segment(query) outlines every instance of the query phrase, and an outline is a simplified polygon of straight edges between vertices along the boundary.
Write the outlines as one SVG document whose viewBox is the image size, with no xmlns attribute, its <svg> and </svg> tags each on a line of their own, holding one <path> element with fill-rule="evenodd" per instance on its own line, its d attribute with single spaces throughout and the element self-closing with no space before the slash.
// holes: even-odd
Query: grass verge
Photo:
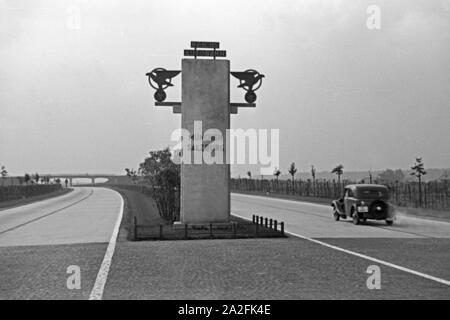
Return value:
<svg viewBox="0 0 450 320">
<path fill-rule="evenodd" d="M 45 200 L 51 198 L 60 196 L 68 193 L 74 190 L 71 188 L 65 188 L 53 192 L 37 196 L 30 197 L 26 198 L 12 200 L 1 202 L 0 203 L 0 211 L 3 210 L 9 209 L 15 207 L 24 205 L 39 201 Z"/>
</svg>

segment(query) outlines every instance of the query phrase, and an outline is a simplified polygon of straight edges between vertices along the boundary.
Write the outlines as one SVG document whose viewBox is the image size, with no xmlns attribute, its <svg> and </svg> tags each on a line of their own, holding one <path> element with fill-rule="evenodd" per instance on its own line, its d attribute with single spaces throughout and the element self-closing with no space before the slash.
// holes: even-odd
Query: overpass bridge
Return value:
<svg viewBox="0 0 450 320">
<path fill-rule="evenodd" d="M 46 173 L 48 174 L 43 173 L 45 174 L 40 174 L 39 173 L 40 177 L 44 177 L 52 179 L 56 179 L 58 178 L 62 180 L 68 179 L 70 185 L 72 186 L 73 182 L 73 179 L 91 179 L 93 185 L 94 183 L 95 185 L 95 179 L 104 178 L 102 179 L 107 179 L 108 182 L 117 183 L 119 182 L 119 178 L 121 178 L 125 176 L 123 175 L 112 174 L 86 173 L 85 174 L 79 173 Z"/>
</svg>

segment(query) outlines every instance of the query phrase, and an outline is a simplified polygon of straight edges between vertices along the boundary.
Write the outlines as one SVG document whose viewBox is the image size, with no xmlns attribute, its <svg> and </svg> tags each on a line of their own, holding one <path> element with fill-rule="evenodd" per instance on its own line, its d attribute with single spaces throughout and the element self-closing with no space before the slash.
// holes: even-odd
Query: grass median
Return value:
<svg viewBox="0 0 450 320">
<path fill-rule="evenodd" d="M 260 223 L 254 223 L 237 217 L 231 216 L 230 223 L 216 224 L 203 224 L 175 225 L 171 222 L 163 219 L 159 214 L 155 201 L 150 197 L 138 191 L 130 190 L 108 185 L 108 187 L 120 193 L 124 199 L 124 212 L 119 234 L 119 241 L 154 240 L 183 240 L 206 239 L 260 238 L 267 238 L 284 237 L 282 230 L 285 225 L 277 221 L 275 226 L 275 221 L 270 221 L 270 218 L 260 220 Z M 136 218 L 137 226 L 133 223 Z"/>
</svg>

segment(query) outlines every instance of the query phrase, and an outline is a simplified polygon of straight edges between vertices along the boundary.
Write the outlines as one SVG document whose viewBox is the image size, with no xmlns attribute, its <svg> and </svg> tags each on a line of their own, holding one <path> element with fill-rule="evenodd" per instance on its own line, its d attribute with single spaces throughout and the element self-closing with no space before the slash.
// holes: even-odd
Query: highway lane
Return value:
<svg viewBox="0 0 450 320">
<path fill-rule="evenodd" d="M 434 277 L 445 282 L 450 284 L 450 223 L 442 221 L 422 219 L 398 214 L 394 226 L 388 226 L 382 221 L 368 221 L 364 224 L 355 226 L 350 219 L 337 222 L 332 218 L 331 207 L 325 205 L 259 196 L 232 194 L 231 199 L 231 211 L 236 215 L 251 219 L 252 213 L 285 222 L 285 230 L 289 232 L 311 240 L 317 244 L 343 252 L 351 251 L 353 256 L 366 255 L 369 264 L 378 259 L 401 268 L 407 268 L 410 274 L 417 272 Z"/>
<path fill-rule="evenodd" d="M 105 252 L 110 249 L 109 243 L 122 209 L 122 198 L 117 192 L 106 188 L 83 188 L 79 187 L 67 194 L 33 203 L 0 211 L 0 299 L 88 299 L 97 281 L 99 270 L 103 267 L 105 259 Z M 80 288 L 68 288 L 67 283 L 70 274 L 66 273 L 70 266 L 79 268 L 81 284 Z"/>
<path fill-rule="evenodd" d="M 117 192 L 104 188 L 77 188 L 72 192 L 64 195 L 9 209 L 0 210 L 0 246 L 41 245 L 71 244 L 76 243 L 108 242 L 114 228 L 121 202 L 121 197 Z"/>
<path fill-rule="evenodd" d="M 285 222 L 286 230 L 295 233 L 312 238 L 450 238 L 450 223 L 442 221 L 422 219 L 403 215 L 397 215 L 397 218 L 393 226 L 387 226 L 384 221 L 373 221 L 369 220 L 365 223 L 357 226 L 353 225 L 351 219 L 342 220 L 338 222 L 333 220 L 331 207 L 327 205 L 318 204 L 260 196 L 237 194 L 233 193 L 231 197 L 231 212 L 251 219 L 253 213 L 255 214 Z"/>
</svg>

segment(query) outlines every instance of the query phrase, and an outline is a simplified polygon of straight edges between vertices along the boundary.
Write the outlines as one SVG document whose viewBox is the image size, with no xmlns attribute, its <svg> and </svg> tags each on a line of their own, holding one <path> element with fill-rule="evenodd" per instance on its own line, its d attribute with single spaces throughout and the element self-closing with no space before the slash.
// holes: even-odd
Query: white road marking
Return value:
<svg viewBox="0 0 450 320">
<path fill-rule="evenodd" d="M 104 288 L 106 283 L 110 267 L 116 244 L 119 229 L 122 219 L 124 207 L 124 201 L 122 196 L 120 195 L 121 200 L 119 214 L 117 218 L 116 223 L 107 248 L 105 255 L 98 273 L 96 279 L 94 286 L 89 296 L 89 300 L 101 300 L 103 295 Z"/>
<path fill-rule="evenodd" d="M 355 256 L 383 265 L 402 271 L 421 277 L 440 283 L 445 285 L 450 286 L 450 281 L 423 273 L 407 268 L 385 261 L 362 254 L 349 250 L 326 243 L 318 240 L 287 231 L 285 233 L 308 241 L 330 248 L 339 251 Z M 251 221 L 249 218 L 232 213 L 234 216 Z"/>
</svg>

